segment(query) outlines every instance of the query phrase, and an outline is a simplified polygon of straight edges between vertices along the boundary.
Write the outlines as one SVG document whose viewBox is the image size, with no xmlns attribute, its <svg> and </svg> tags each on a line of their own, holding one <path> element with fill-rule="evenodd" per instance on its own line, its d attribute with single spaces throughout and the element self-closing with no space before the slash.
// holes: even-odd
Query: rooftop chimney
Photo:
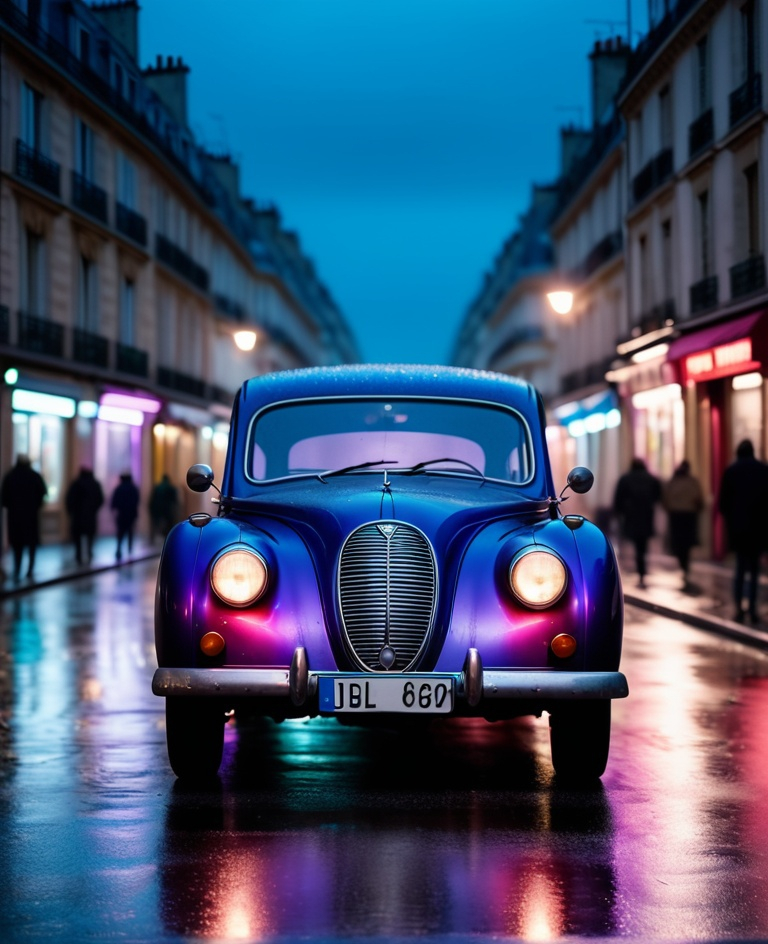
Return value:
<svg viewBox="0 0 768 944">
<path fill-rule="evenodd" d="M 190 68 L 182 62 L 181 56 L 175 59 L 169 56 L 164 62 L 162 56 L 158 55 L 155 65 L 142 70 L 142 75 L 147 85 L 154 90 L 179 124 L 187 127 L 187 85 L 186 78 Z"/>
<path fill-rule="evenodd" d="M 618 36 L 603 41 L 596 41 L 593 51 L 589 57 L 592 64 L 592 117 L 593 125 L 601 124 L 624 78 L 632 49 Z"/>
<path fill-rule="evenodd" d="M 112 0 L 112 2 L 105 2 L 93 4 L 90 9 L 96 18 L 112 37 L 124 47 L 134 61 L 138 62 L 138 18 L 139 8 L 137 0 Z"/>
<path fill-rule="evenodd" d="M 591 132 L 584 129 L 577 128 L 571 125 L 560 129 L 561 149 L 560 172 L 561 176 L 567 176 L 577 160 L 585 153 L 592 139 Z"/>
<path fill-rule="evenodd" d="M 218 155 L 206 154 L 207 163 L 229 196 L 233 206 L 237 206 L 241 200 L 239 168 L 228 155 Z"/>
</svg>

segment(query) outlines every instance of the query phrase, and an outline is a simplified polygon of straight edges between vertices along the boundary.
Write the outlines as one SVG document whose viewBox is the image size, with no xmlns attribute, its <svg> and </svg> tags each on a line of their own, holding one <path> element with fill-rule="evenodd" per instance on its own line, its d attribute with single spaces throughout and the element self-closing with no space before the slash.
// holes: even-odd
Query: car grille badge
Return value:
<svg viewBox="0 0 768 944">
<path fill-rule="evenodd" d="M 383 668 L 388 669 L 392 668 L 396 660 L 396 652 L 391 646 L 385 645 L 381 650 L 379 654 L 379 662 Z"/>
</svg>

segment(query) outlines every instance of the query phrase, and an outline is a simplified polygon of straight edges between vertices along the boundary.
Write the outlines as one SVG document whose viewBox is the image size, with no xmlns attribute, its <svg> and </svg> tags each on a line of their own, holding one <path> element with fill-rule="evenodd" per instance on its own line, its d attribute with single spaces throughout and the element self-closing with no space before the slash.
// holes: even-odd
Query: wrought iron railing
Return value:
<svg viewBox="0 0 768 944">
<path fill-rule="evenodd" d="M 623 238 L 621 230 L 617 230 L 605 235 L 591 250 L 577 272 L 583 279 L 590 275 L 603 264 L 621 252 L 623 245 Z"/>
<path fill-rule="evenodd" d="M 717 275 L 710 275 L 691 285 L 689 289 L 690 310 L 692 315 L 693 314 L 711 309 L 717 306 L 719 301 L 719 292 L 718 279 Z"/>
<path fill-rule="evenodd" d="M 245 312 L 244 307 L 227 296 L 218 293 L 214 295 L 214 302 L 218 310 L 228 315 L 236 321 L 241 322 L 245 320 Z"/>
<path fill-rule="evenodd" d="M 209 283 L 208 271 L 197 263 L 183 250 L 161 234 L 156 234 L 156 257 L 201 290 L 207 292 Z"/>
<path fill-rule="evenodd" d="M 205 382 L 197 378 L 164 366 L 158 366 L 157 371 L 157 381 L 158 385 L 180 392 L 192 395 L 201 398 L 206 398 L 206 386 Z"/>
<path fill-rule="evenodd" d="M 610 356 L 563 375 L 561 382 L 561 393 L 565 394 L 603 382 L 606 374 L 610 370 L 614 357 Z"/>
<path fill-rule="evenodd" d="M 730 127 L 733 127 L 760 109 L 762 105 L 762 78 L 761 73 L 755 73 L 747 79 L 747 81 L 729 94 L 729 113 Z"/>
<path fill-rule="evenodd" d="M 141 246 L 145 246 L 147 242 L 147 223 L 145 218 L 133 210 L 119 202 L 115 203 L 115 221 L 117 230 Z"/>
<path fill-rule="evenodd" d="M 15 170 L 17 176 L 40 187 L 58 197 L 60 193 L 60 165 L 25 143 L 20 139 L 16 139 Z"/>
<path fill-rule="evenodd" d="M 766 284 L 766 271 L 764 254 L 753 254 L 743 261 L 730 268 L 730 279 L 731 295 L 734 299 L 757 291 L 764 288 Z"/>
<path fill-rule="evenodd" d="M 133 347 L 117 341 L 116 348 L 116 370 L 119 372 L 139 377 L 148 377 L 148 356 L 147 352 Z"/>
<path fill-rule="evenodd" d="M 18 311 L 18 347 L 28 352 L 61 358 L 64 351 L 64 326 L 58 323 L 27 312 Z"/>
<path fill-rule="evenodd" d="M 72 337 L 73 343 L 72 356 L 74 361 L 92 366 L 107 368 L 109 359 L 109 344 L 107 339 L 101 336 L 83 329 L 74 327 Z"/>
<path fill-rule="evenodd" d="M 703 151 L 713 143 L 714 139 L 714 114 L 711 107 L 705 111 L 689 125 L 688 133 L 689 143 L 689 159 L 692 158 Z"/>
<path fill-rule="evenodd" d="M 106 191 L 73 169 L 72 174 L 72 202 L 75 207 L 102 222 L 107 223 L 107 196 Z"/>
<path fill-rule="evenodd" d="M 634 202 L 638 203 L 670 178 L 673 171 L 673 152 L 671 148 L 665 148 L 649 161 L 633 179 L 632 186 Z"/>
</svg>

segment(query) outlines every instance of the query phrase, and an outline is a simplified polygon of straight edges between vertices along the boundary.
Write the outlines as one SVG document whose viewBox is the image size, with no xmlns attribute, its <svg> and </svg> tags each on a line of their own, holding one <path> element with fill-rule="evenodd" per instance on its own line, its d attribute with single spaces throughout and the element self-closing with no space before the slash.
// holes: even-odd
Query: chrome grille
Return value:
<svg viewBox="0 0 768 944">
<path fill-rule="evenodd" d="M 365 524 L 348 537 L 342 550 L 339 571 L 339 597 L 344 628 L 350 649 L 362 667 L 371 671 L 404 671 L 412 665 L 425 645 L 433 623 L 437 590 L 436 567 L 432 550 L 425 536 L 414 527 L 390 520 Z"/>
</svg>

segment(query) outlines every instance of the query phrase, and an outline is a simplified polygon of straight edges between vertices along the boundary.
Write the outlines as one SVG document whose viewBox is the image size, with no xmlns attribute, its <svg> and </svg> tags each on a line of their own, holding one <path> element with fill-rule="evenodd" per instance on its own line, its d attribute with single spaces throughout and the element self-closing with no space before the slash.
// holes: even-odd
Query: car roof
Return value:
<svg viewBox="0 0 768 944">
<path fill-rule="evenodd" d="M 268 404 L 288 400 L 336 396 L 385 396 L 444 397 L 495 402 L 518 409 L 530 421 L 535 421 L 539 410 L 537 390 L 526 381 L 503 374 L 457 367 L 407 364 L 355 364 L 282 371 L 249 379 L 242 385 L 236 404 L 245 415 L 252 415 L 255 411 Z"/>
</svg>

